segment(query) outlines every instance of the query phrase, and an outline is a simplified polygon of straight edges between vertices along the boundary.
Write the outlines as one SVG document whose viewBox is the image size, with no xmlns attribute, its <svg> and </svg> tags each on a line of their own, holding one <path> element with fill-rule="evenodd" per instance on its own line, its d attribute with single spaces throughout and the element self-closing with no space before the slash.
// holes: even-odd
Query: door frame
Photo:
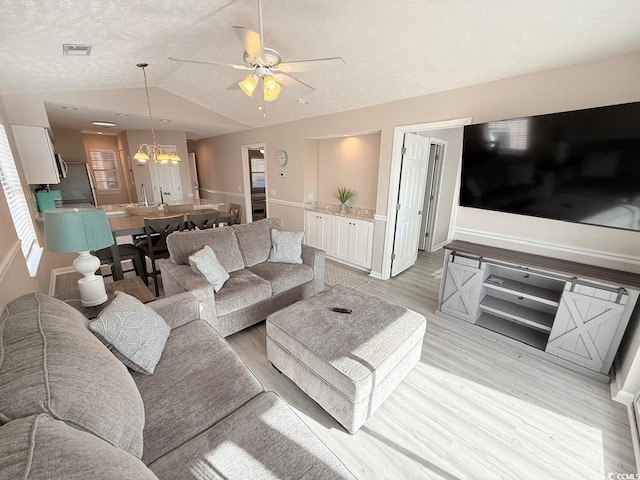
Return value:
<svg viewBox="0 0 640 480">
<path fill-rule="evenodd" d="M 427 240 L 423 235 L 421 225 L 420 233 L 421 237 L 419 243 L 419 247 L 424 246 L 423 250 L 430 252 L 434 251 L 435 247 L 440 247 L 433 244 L 434 238 L 433 230 L 436 224 L 438 213 L 438 206 L 440 202 L 440 193 L 442 185 L 442 176 L 444 161 L 446 157 L 449 141 L 435 137 L 429 137 L 430 144 L 442 146 L 442 150 L 440 162 L 433 166 L 431 160 L 431 153 L 429 159 L 427 175 L 427 182 L 425 185 L 425 197 L 433 193 L 435 198 L 429 202 L 429 209 L 433 210 L 433 215 L 429 215 L 429 211 L 423 212 L 423 215 L 426 215 L 426 229 L 430 234 Z M 430 175 L 435 176 L 435 183 Z"/>
<path fill-rule="evenodd" d="M 383 259 L 381 277 L 385 280 L 390 279 L 391 263 L 391 258 L 393 251 L 393 245 L 396 226 L 395 210 L 399 191 L 399 187 L 402 159 L 402 150 L 404 139 L 404 134 L 419 131 L 436 130 L 462 127 L 471 124 L 472 117 L 435 122 L 398 126 L 394 128 L 391 164 L 389 178 L 389 190 L 386 221 L 385 238 L 383 252 Z M 455 191 L 459 192 L 460 175 L 461 163 L 459 163 Z M 457 196 L 454 200 L 453 212 L 452 217 L 455 218 L 457 210 Z M 448 237 L 451 237 L 453 229 L 453 221 L 449 227 Z"/>
<path fill-rule="evenodd" d="M 243 175 L 244 204 L 245 214 L 245 219 L 246 223 L 251 223 L 253 220 L 252 214 L 251 183 L 249 160 L 249 150 L 254 149 L 260 149 L 264 150 L 265 168 L 265 214 L 268 219 L 269 204 L 268 197 L 268 173 L 267 152 L 266 143 L 254 143 L 256 144 L 244 145 L 241 146 L 241 151 Z"/>
</svg>

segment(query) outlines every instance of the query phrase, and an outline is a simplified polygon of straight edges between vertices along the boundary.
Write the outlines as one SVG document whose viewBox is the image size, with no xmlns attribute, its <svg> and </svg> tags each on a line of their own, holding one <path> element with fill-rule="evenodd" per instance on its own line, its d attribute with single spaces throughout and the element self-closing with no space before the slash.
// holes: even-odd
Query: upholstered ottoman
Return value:
<svg viewBox="0 0 640 480">
<path fill-rule="evenodd" d="M 268 316 L 266 324 L 267 357 L 274 366 L 294 382 L 351 433 L 355 433 L 367 420 L 419 361 L 426 325 L 424 316 L 363 292 L 346 287 L 336 286 L 292 305 Z M 353 313 L 348 314 L 333 312 L 334 307 L 350 308 Z"/>
</svg>

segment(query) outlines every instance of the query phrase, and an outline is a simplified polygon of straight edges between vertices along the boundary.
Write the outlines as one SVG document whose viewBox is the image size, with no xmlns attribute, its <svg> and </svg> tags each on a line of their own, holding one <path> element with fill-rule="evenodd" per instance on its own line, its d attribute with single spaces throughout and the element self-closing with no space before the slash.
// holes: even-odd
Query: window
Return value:
<svg viewBox="0 0 640 480">
<path fill-rule="evenodd" d="M 29 264 L 30 256 L 37 255 L 36 266 L 41 252 L 37 239 L 31 216 L 9 144 L 4 126 L 0 124 L 0 181 L 18 237 L 21 243 L 21 248 L 25 259 Z"/>
<path fill-rule="evenodd" d="M 490 140 L 497 143 L 497 148 L 504 150 L 527 150 L 528 136 L 528 118 L 514 119 L 490 122 L 488 123 L 488 127 Z"/>
<path fill-rule="evenodd" d="M 264 158 L 260 153 L 250 152 L 250 155 L 254 154 L 261 155 L 258 157 L 251 157 L 250 160 L 251 182 L 251 187 L 253 191 L 258 190 L 264 190 L 266 185 L 266 179 L 265 162 Z"/>
<path fill-rule="evenodd" d="M 104 193 L 119 193 L 121 189 L 119 177 L 116 152 L 111 150 L 89 149 L 91 165 L 96 183 L 96 188 Z"/>
</svg>

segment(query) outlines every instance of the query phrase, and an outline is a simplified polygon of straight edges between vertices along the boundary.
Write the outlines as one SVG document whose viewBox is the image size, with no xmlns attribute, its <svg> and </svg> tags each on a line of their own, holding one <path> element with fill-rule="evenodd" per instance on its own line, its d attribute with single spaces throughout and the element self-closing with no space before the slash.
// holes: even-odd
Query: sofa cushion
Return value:
<svg viewBox="0 0 640 480">
<path fill-rule="evenodd" d="M 0 428 L 0 478 L 22 478 L 33 480 L 63 479 L 68 480 L 110 480 L 132 478 L 143 480 L 158 479 L 139 459 L 89 433 L 78 430 L 67 425 L 44 414 L 40 414 L 14 420 Z"/>
<path fill-rule="evenodd" d="M 144 409 L 141 397 L 127 369 L 87 328 L 88 320 L 78 311 L 61 301 L 39 293 L 31 293 L 15 299 L 7 305 L 0 319 L 0 423 L 35 414 L 46 413 L 76 428 L 92 432 L 110 443 L 139 457 L 142 455 L 144 416 Z"/>
<path fill-rule="evenodd" d="M 272 392 L 266 392 L 259 395 L 241 408 L 205 432 L 148 466 L 161 480 L 194 478 L 259 479 L 264 480 L 275 479 L 352 479 L 356 479 L 340 461 L 314 434 L 282 399 Z"/>
<path fill-rule="evenodd" d="M 271 284 L 253 273 L 247 269 L 244 269 L 239 271 L 231 273 L 230 277 L 223 288 L 215 295 L 215 303 L 217 315 L 221 316 L 239 310 L 250 305 L 255 304 L 272 296 Z"/>
<path fill-rule="evenodd" d="M 164 350 L 162 359 L 152 376 L 132 372 L 147 409 L 147 414 L 144 432 L 144 449 L 143 462 L 148 464 L 210 427 L 240 407 L 263 390 L 262 386 L 226 341 L 206 321 L 196 320 L 172 330 Z"/>
<path fill-rule="evenodd" d="M 269 262 L 264 262 L 248 269 L 253 273 L 267 281 L 271 284 L 272 295 L 277 295 L 281 293 L 313 280 L 313 270 L 311 266 L 304 264 L 273 263 Z"/>
<path fill-rule="evenodd" d="M 206 244 L 202 249 L 189 256 L 189 264 L 193 272 L 200 275 L 203 275 L 214 288 L 214 292 L 218 292 L 229 278 L 229 274 L 220 263 L 214 251 Z"/>
<path fill-rule="evenodd" d="M 283 263 L 300 264 L 304 263 L 301 257 L 302 251 L 302 242 L 304 235 L 304 231 L 294 232 L 281 231 L 274 229 L 271 230 L 272 243 L 272 247 L 269 258 L 269 262 Z"/>
<path fill-rule="evenodd" d="M 227 272 L 231 272 L 243 269 L 245 266 L 235 233 L 233 228 L 229 227 L 222 227 L 218 228 L 179 232 L 175 232 L 167 237 L 167 246 L 170 256 L 171 261 L 176 264 L 184 265 L 188 265 L 188 259 L 190 255 L 200 250 L 206 245 L 210 246 L 215 253 L 218 259 Z"/>
<path fill-rule="evenodd" d="M 266 261 L 269 257 L 272 245 L 271 238 L 271 229 L 280 229 L 281 221 L 276 218 L 267 218 L 255 222 L 244 224 L 238 224 L 232 226 L 236 234 L 244 262 L 245 267 L 250 267 L 262 262 Z"/>
<path fill-rule="evenodd" d="M 98 316 L 89 326 L 90 330 L 96 334 L 125 365 L 137 372 L 148 374 L 153 374 L 156 366 L 160 359 L 171 328 L 158 313 L 132 296 L 120 291 L 116 291 L 115 298 Z"/>
</svg>

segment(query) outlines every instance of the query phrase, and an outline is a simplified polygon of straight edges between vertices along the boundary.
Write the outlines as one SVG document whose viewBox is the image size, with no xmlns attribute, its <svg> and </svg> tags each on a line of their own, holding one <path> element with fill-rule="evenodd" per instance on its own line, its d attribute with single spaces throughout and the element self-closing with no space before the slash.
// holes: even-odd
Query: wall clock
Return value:
<svg viewBox="0 0 640 480">
<path fill-rule="evenodd" d="M 288 161 L 288 155 L 286 151 L 284 150 L 279 150 L 276 155 L 276 159 L 279 166 L 283 167 L 287 165 Z"/>
</svg>

